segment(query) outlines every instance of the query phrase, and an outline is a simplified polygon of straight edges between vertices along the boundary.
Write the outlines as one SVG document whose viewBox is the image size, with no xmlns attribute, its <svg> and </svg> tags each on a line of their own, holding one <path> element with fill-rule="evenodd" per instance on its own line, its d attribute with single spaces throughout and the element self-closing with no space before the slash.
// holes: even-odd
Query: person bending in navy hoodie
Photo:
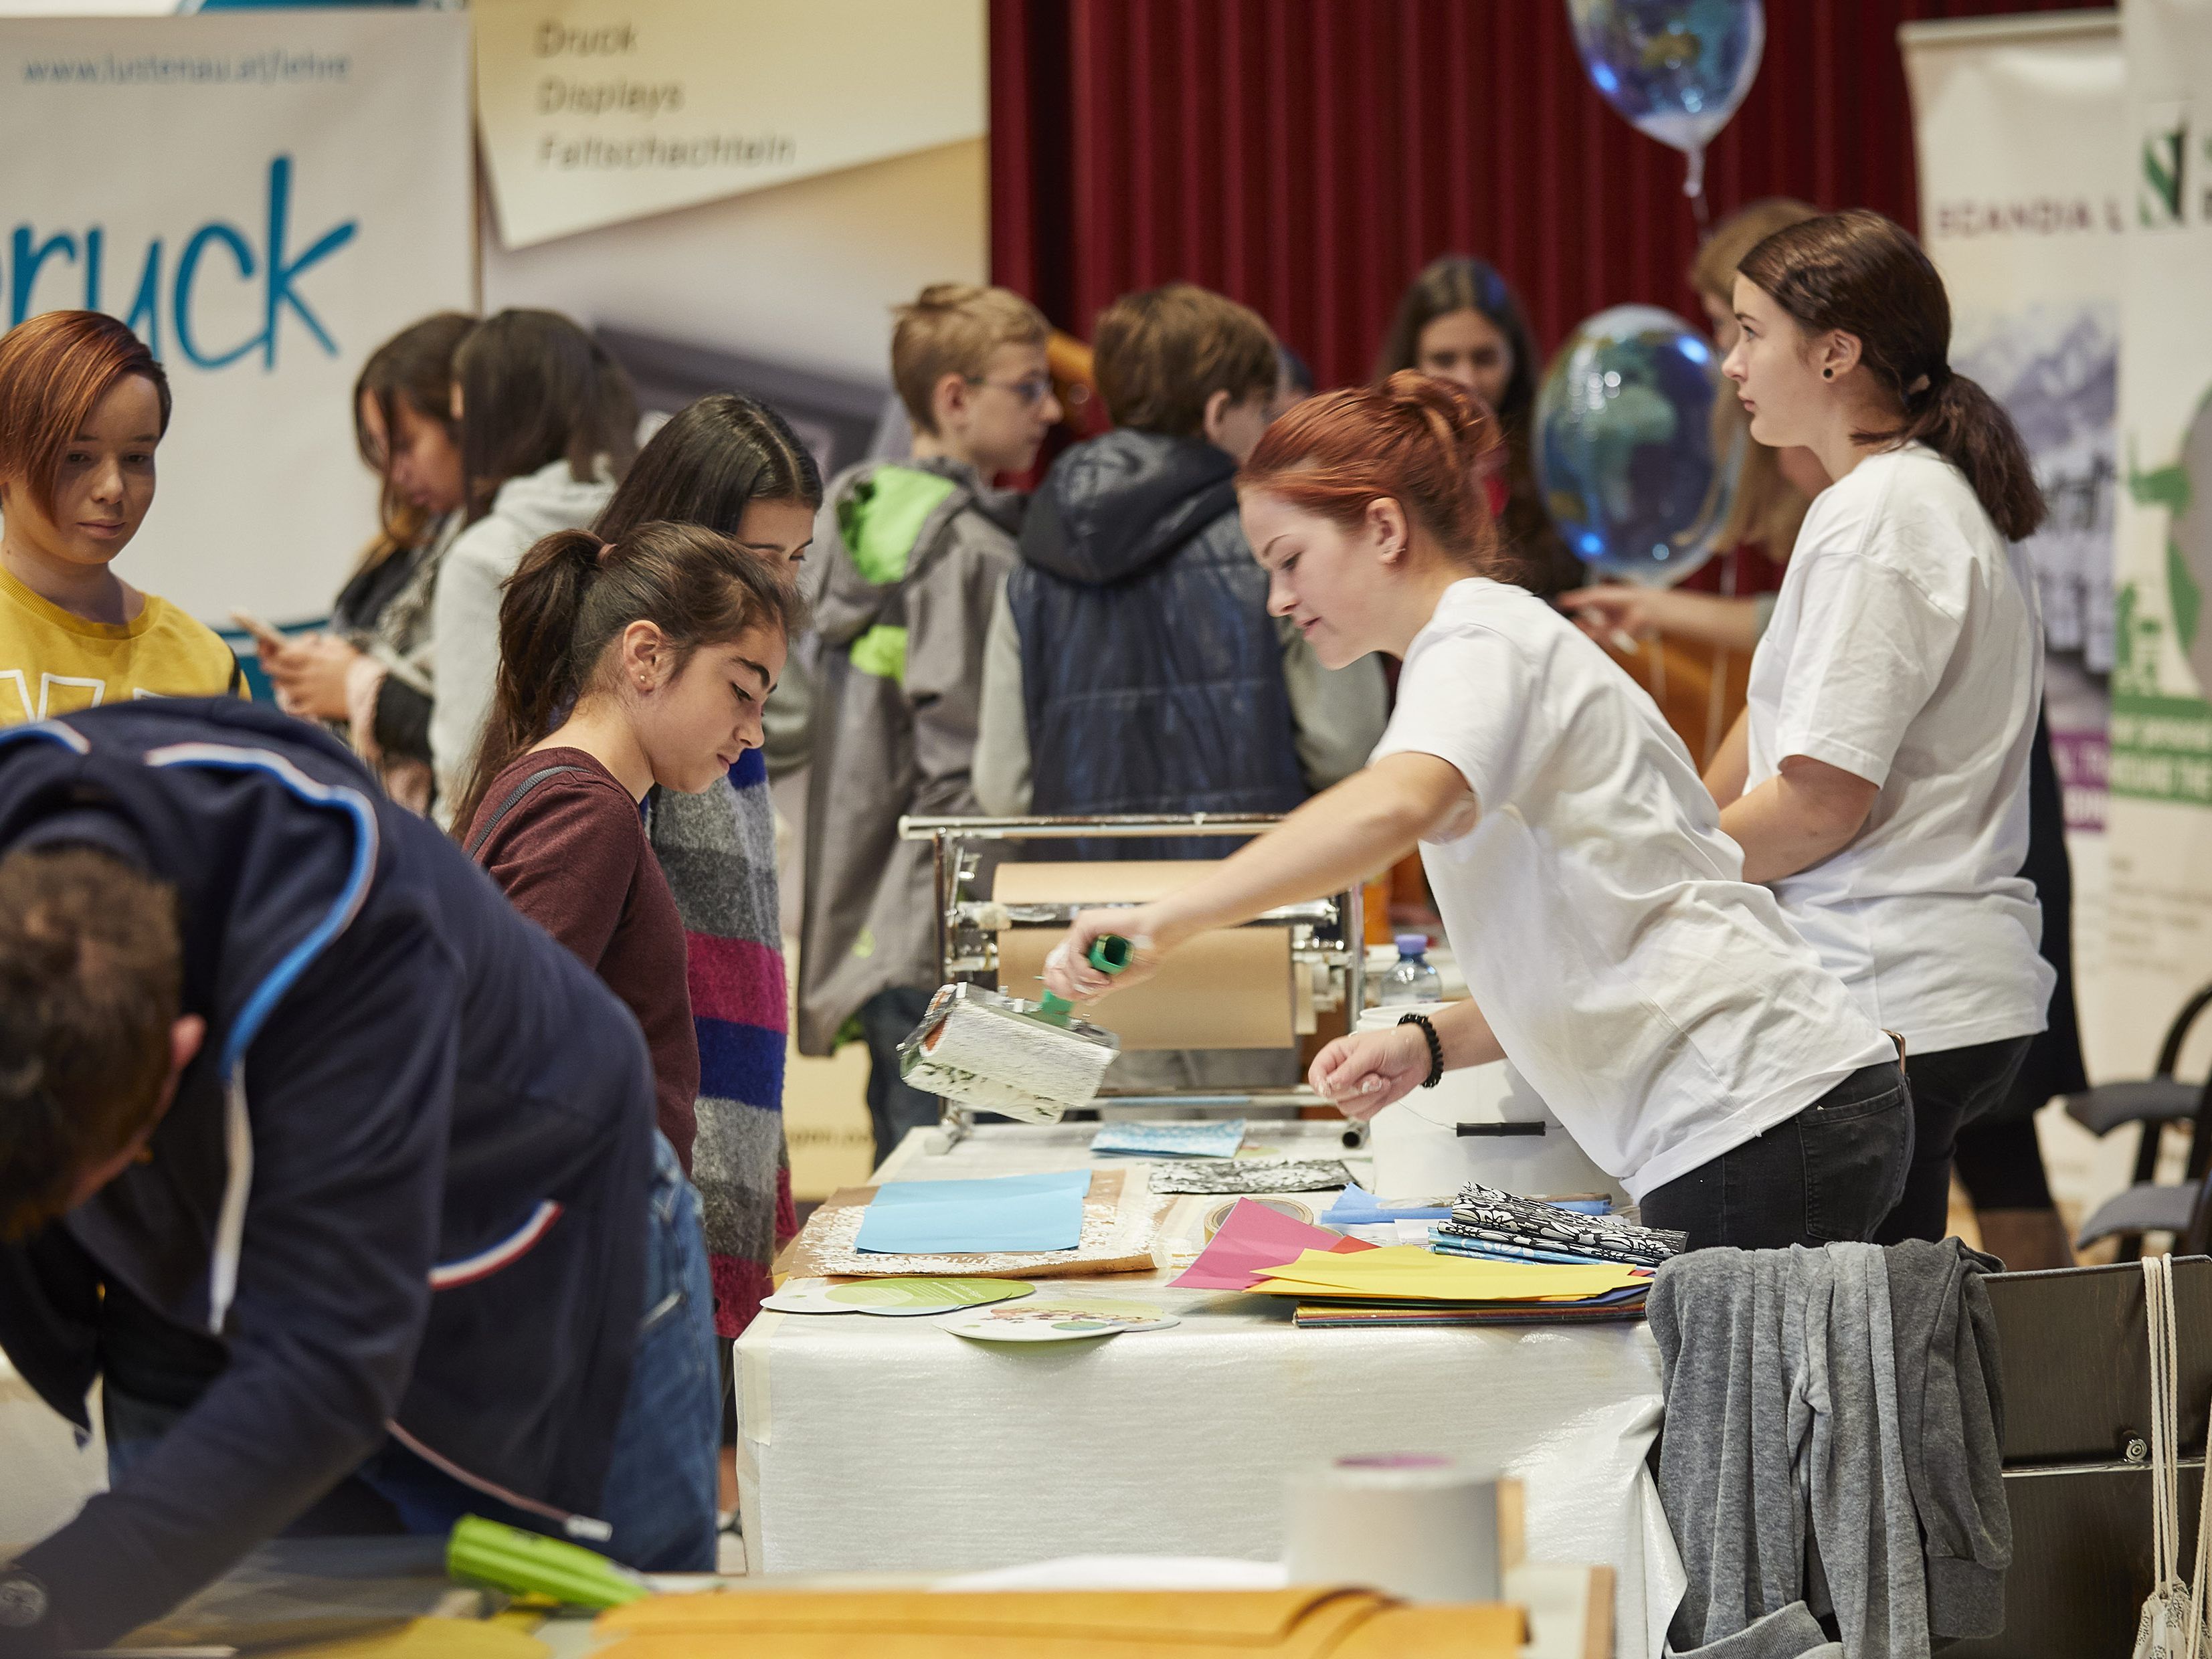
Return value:
<svg viewBox="0 0 2212 1659">
<path fill-rule="evenodd" d="M 276 713 L 227 701 L 118 705 L 0 732 L 0 1347 L 42 1398 L 84 1430 L 90 1385 L 101 1379 L 112 1487 L 0 1571 L 0 1654 L 99 1645 L 163 1613 L 293 1523 L 351 1531 L 441 1532 L 471 1510 L 585 1542 L 641 1568 L 711 1568 L 718 1397 L 707 1273 L 693 1194 L 670 1156 L 656 1160 L 653 1079 L 635 1019 L 575 957 L 514 912 L 493 884 L 431 825 L 386 802 L 358 762 L 318 731 Z"/>
</svg>

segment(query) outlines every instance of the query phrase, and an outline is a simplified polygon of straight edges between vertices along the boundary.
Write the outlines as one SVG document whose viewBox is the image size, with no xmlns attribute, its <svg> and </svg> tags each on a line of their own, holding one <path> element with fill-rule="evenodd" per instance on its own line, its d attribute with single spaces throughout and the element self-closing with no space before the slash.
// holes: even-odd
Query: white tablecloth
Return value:
<svg viewBox="0 0 2212 1659">
<path fill-rule="evenodd" d="M 1299 1331 L 1286 1300 L 1165 1289 L 1168 1272 L 1077 1283 L 1163 1303 L 1182 1324 L 1085 1342 L 1018 1346 L 973 1343 L 934 1328 L 937 1320 L 764 1314 L 738 1342 L 741 1502 L 751 1571 L 969 1571 L 1089 1553 L 1194 1554 L 1269 1559 L 1279 1556 L 1285 1474 L 1294 1465 L 1343 1454 L 1395 1450 L 1444 1453 L 1524 1482 L 1529 1559 L 1613 1567 L 1620 1654 L 1654 1656 L 1684 1580 L 1644 1458 L 1661 1419 L 1658 1355 L 1644 1325 Z M 884 1167 L 889 1179 L 964 1178 L 1083 1166 L 1093 1125 L 983 1127 L 946 1157 L 927 1157 L 918 1132 Z M 1343 1155 L 1327 1125 L 1264 1124 L 1251 1137 L 1300 1157 Z M 1169 1242 L 1194 1249 L 1213 1198 L 1182 1200 L 1165 1227 Z"/>
</svg>

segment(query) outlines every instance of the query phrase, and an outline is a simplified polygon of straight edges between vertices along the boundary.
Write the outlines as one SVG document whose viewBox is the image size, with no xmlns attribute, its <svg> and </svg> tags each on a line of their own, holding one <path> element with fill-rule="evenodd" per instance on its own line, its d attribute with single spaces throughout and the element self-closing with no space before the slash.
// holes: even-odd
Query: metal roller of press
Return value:
<svg viewBox="0 0 2212 1659">
<path fill-rule="evenodd" d="M 1241 839 L 1267 832 L 1277 815 L 1194 815 L 902 818 L 901 837 L 932 844 L 939 982 L 979 982 L 1032 998 L 1044 956 L 1080 909 L 1141 904 L 1199 873 L 1188 860 L 1045 862 L 997 857 L 1012 844 L 1194 837 Z M 1124 1054 L 1188 1050 L 1295 1053 L 1324 1014 L 1343 1010 L 1348 1028 L 1364 1005 L 1363 896 L 1356 884 L 1336 896 L 1273 909 L 1243 927 L 1202 934 L 1185 943 L 1150 981 L 1084 1008 L 1084 1018 L 1119 1034 Z M 1097 1103 L 1107 1111 L 1168 1110 L 1206 1115 L 1248 1115 L 1280 1109 L 1331 1108 L 1328 1101 L 1304 1086 L 1118 1090 L 1110 1067 Z M 941 1127 L 931 1151 L 947 1152 L 973 1128 L 975 1112 L 940 1098 Z M 1346 1146 L 1364 1145 L 1366 1125 L 1346 1123 Z"/>
</svg>

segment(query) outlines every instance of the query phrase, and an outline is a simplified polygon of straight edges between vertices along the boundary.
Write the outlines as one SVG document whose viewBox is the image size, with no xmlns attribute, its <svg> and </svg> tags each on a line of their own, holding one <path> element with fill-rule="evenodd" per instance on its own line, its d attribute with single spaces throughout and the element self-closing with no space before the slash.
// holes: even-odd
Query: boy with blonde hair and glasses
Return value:
<svg viewBox="0 0 2212 1659">
<path fill-rule="evenodd" d="M 917 1022 L 938 978 L 932 869 L 925 848 L 897 840 L 900 816 L 977 813 L 971 779 L 984 644 L 993 607 L 1018 559 L 1016 541 L 1027 498 L 993 486 L 998 475 L 1026 472 L 1060 411 L 1047 361 L 1048 323 L 1029 301 L 1004 289 L 940 283 L 897 310 L 891 350 L 893 380 L 914 429 L 911 461 L 861 463 L 834 480 L 820 516 L 805 580 L 820 645 L 807 819 L 798 1030 L 801 1053 L 823 1054 L 857 1027 L 872 1057 L 868 1097 L 878 1162 L 911 1127 L 936 1121 L 935 1102 L 898 1082 L 896 1046 Z"/>
</svg>

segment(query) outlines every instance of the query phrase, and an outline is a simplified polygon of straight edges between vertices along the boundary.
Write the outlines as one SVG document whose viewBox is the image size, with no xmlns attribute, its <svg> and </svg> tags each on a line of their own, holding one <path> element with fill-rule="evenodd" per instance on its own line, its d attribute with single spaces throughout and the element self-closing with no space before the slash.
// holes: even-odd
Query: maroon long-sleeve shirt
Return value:
<svg viewBox="0 0 2212 1659">
<path fill-rule="evenodd" d="M 652 1054 L 659 1127 L 690 1171 L 700 1077 L 699 1053 L 689 998 L 684 935 L 672 893 L 648 841 L 636 799 L 595 758 L 580 750 L 557 747 L 528 751 L 504 769 L 487 792 L 466 839 L 475 855 L 522 914 L 542 927 L 594 970 L 636 1017 Z M 556 768 L 575 768 L 547 778 L 517 800 L 514 792 L 533 775 Z"/>
</svg>

